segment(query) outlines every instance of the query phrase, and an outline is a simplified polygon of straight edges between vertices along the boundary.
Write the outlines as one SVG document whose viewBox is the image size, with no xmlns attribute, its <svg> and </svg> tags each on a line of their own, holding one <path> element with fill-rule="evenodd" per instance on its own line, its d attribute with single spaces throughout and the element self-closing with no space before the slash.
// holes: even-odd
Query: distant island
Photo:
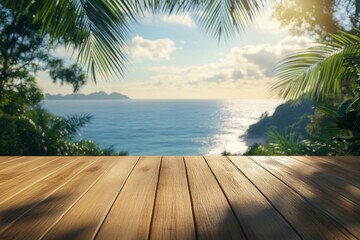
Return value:
<svg viewBox="0 0 360 240">
<path fill-rule="evenodd" d="M 117 100 L 122 99 L 120 100 L 131 99 L 127 96 L 119 93 L 114 93 L 108 94 L 103 91 L 99 91 L 101 92 L 92 93 L 87 95 L 85 94 L 70 94 L 66 95 L 56 94 L 55 95 L 49 94 L 45 94 L 45 100 Z"/>
</svg>

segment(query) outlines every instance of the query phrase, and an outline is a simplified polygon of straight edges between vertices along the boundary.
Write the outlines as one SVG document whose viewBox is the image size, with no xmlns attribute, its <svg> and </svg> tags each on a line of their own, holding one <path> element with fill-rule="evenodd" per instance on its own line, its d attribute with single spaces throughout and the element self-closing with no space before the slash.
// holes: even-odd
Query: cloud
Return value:
<svg viewBox="0 0 360 240">
<path fill-rule="evenodd" d="M 243 55 L 245 59 L 258 65 L 260 68 L 265 70 L 274 68 L 275 65 L 279 58 L 279 54 L 278 56 L 273 50 L 275 49 L 272 49 L 266 46 L 264 46 L 254 52 L 244 52 Z"/>
<path fill-rule="evenodd" d="M 169 24 L 173 24 L 187 27 L 192 28 L 196 27 L 196 25 L 194 21 L 191 16 L 187 13 L 186 14 L 176 15 L 162 15 L 158 16 L 159 21 L 163 23 Z"/>
<path fill-rule="evenodd" d="M 238 80 L 243 78 L 244 74 L 240 71 L 238 70 L 236 70 L 232 72 L 232 77 L 234 80 Z"/>
<path fill-rule="evenodd" d="M 224 81 L 227 80 L 227 76 L 225 74 L 221 73 L 217 74 L 216 74 L 210 77 L 205 78 L 206 83 L 207 82 L 214 83 L 219 83 Z"/>
<path fill-rule="evenodd" d="M 309 40 L 305 38 L 296 38 L 287 37 L 273 45 L 269 44 L 246 45 L 241 47 L 234 47 L 227 52 L 219 55 L 217 60 L 203 64 L 190 65 L 186 66 L 171 65 L 163 66 L 159 65 L 153 66 L 149 66 L 144 69 L 150 73 L 148 80 L 132 84 L 134 89 L 140 88 L 149 92 L 162 91 L 168 93 L 184 92 L 193 93 L 194 91 L 207 92 L 216 96 L 222 92 L 232 92 L 232 96 L 260 98 L 264 97 L 271 84 L 271 71 L 284 54 L 290 51 L 302 48 L 308 45 Z M 231 97 L 225 94 L 224 97 Z M 254 93 L 251 96 L 250 92 Z"/>
<path fill-rule="evenodd" d="M 158 27 L 161 27 L 163 24 L 176 25 L 188 28 L 195 28 L 196 24 L 193 19 L 189 13 L 185 13 L 174 15 L 176 14 L 168 15 L 162 14 L 156 15 L 148 13 L 146 13 L 141 21 L 142 24 L 145 24 Z"/>
<path fill-rule="evenodd" d="M 135 62 L 141 62 L 145 60 L 156 61 L 170 60 L 172 52 L 176 49 L 175 44 L 171 39 L 167 38 L 163 39 L 151 40 L 146 39 L 140 36 L 135 36 L 129 45 L 129 51 L 130 55 Z"/>
<path fill-rule="evenodd" d="M 296 38 L 292 37 L 287 37 L 273 45 L 269 44 L 247 45 L 241 48 L 237 47 L 232 48 L 220 61 L 225 65 L 230 66 L 237 66 L 237 70 L 238 69 L 242 70 L 243 76 L 244 79 L 249 78 L 249 79 L 262 78 L 266 77 L 268 78 L 272 76 L 272 71 L 284 55 L 288 53 L 297 49 L 301 49 L 309 46 L 310 42 L 308 38 L 304 37 L 300 37 Z"/>
</svg>

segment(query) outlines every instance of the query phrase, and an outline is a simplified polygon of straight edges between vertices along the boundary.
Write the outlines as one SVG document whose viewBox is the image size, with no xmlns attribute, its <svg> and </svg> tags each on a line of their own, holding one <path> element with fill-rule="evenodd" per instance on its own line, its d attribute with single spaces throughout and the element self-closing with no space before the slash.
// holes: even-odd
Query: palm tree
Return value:
<svg viewBox="0 0 360 240">
<path fill-rule="evenodd" d="M 313 98 L 318 100 L 325 99 L 330 96 L 341 96 L 343 88 L 347 85 L 353 85 L 356 80 L 359 80 L 360 68 L 360 30 L 354 30 L 354 33 L 342 32 L 338 34 L 329 35 L 333 41 L 321 42 L 317 46 L 297 51 L 291 53 L 281 61 L 275 70 L 275 82 L 271 89 L 272 93 L 276 94 L 285 99 L 299 99 L 303 94 L 307 93 Z"/>
<path fill-rule="evenodd" d="M 14 4 L 25 11 L 31 7 L 36 7 L 35 21 L 40 20 L 43 24 L 43 33 L 49 33 L 53 41 L 61 39 L 67 46 L 71 46 L 78 51 L 78 61 L 86 66 L 93 80 L 96 81 L 96 73 L 105 76 L 118 76 L 124 74 L 126 59 L 126 45 L 131 23 L 135 23 L 147 12 L 166 14 L 175 14 L 183 12 L 191 12 L 196 18 L 202 27 L 212 35 L 221 38 L 227 38 L 240 31 L 249 24 L 254 23 L 254 17 L 260 13 L 267 0 L 152 0 L 48 0 L 44 1 L 38 0 L 22 0 L 16 1 L 6 0 L 10 3 Z"/>
<path fill-rule="evenodd" d="M 345 143 L 345 155 L 354 154 L 360 154 L 360 50 L 360 29 L 354 29 L 351 33 L 347 32 L 331 35 L 332 41 L 323 42 L 314 47 L 303 50 L 295 51 L 281 61 L 275 71 L 275 76 L 276 80 L 271 89 L 273 93 L 277 94 L 284 99 L 298 99 L 306 93 L 313 99 L 320 100 L 324 103 L 329 99 L 334 97 L 340 99 L 350 91 L 355 100 L 349 99 L 339 105 L 337 111 L 332 110 L 327 107 L 320 106 L 318 109 L 329 116 L 336 119 L 330 128 L 339 130 L 339 134 L 331 139 L 336 142 Z"/>
</svg>

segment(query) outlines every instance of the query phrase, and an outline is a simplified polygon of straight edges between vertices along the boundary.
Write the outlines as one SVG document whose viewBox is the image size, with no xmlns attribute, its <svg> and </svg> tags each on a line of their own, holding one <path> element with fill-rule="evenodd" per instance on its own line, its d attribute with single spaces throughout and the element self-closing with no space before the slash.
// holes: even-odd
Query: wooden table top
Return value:
<svg viewBox="0 0 360 240">
<path fill-rule="evenodd" d="M 360 157 L 156 157 L 152 156 L 136 157 L 0 157 L 0 239 L 360 239 Z"/>
</svg>

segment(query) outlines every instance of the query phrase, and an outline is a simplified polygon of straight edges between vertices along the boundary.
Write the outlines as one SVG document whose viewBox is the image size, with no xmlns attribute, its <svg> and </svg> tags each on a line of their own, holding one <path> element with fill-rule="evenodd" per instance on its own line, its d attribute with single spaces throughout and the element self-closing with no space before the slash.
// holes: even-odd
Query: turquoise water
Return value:
<svg viewBox="0 0 360 240">
<path fill-rule="evenodd" d="M 263 112 L 267 111 L 271 114 L 280 101 L 274 100 L 88 100 L 84 101 L 58 100 L 49 100 L 44 102 L 43 106 L 51 112 L 58 115 L 64 116 L 76 113 L 89 113 L 93 115 L 93 121 L 83 129 L 79 138 L 96 140 L 102 147 L 112 146 L 118 151 L 127 151 L 129 155 L 220 155 L 224 149 L 234 153 L 241 153 L 247 150 L 247 143 L 238 137 L 244 134 L 249 125 L 256 122 Z"/>
</svg>

